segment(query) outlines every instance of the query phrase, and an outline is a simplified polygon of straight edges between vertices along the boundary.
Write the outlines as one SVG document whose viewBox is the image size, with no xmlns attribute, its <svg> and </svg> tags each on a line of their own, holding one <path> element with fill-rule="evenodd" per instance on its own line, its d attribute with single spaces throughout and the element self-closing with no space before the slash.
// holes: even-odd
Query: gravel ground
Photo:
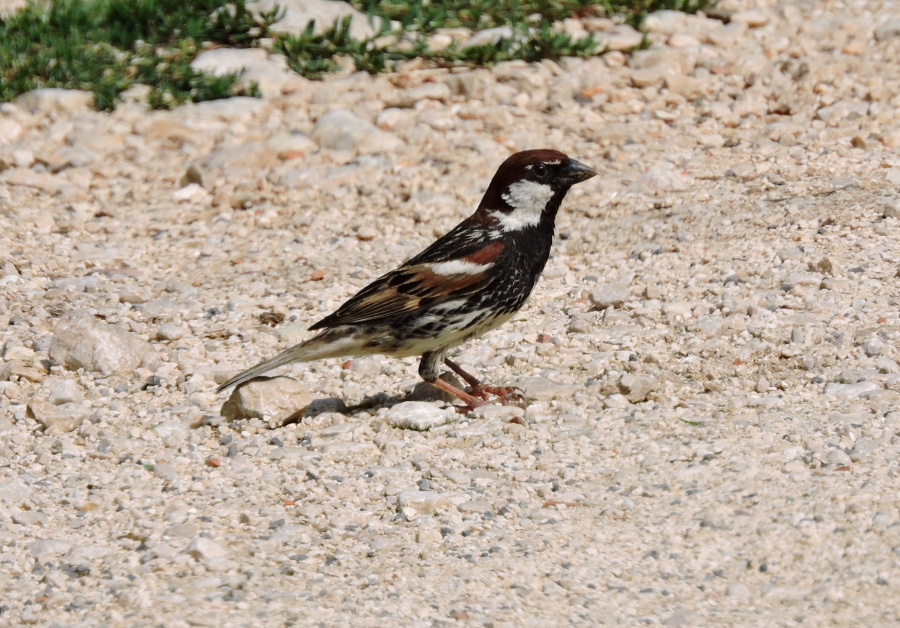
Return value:
<svg viewBox="0 0 900 628">
<path fill-rule="evenodd" d="M 896 2 L 722 2 L 731 22 L 664 12 L 648 19 L 652 48 L 627 57 L 618 51 L 593 59 L 455 72 L 408 68 L 391 76 L 343 75 L 318 83 L 270 72 L 266 100 L 232 99 L 155 113 L 132 101 L 110 115 L 90 111 L 82 94 L 40 92 L 0 108 L 0 623 L 51 626 L 465 625 L 892 626 L 900 624 L 900 277 L 900 9 Z M 511 151 L 555 147 L 596 168 L 602 175 L 572 190 L 562 209 L 553 255 L 531 301 L 514 321 L 461 349 L 458 361 L 498 384 L 517 383 L 531 402 L 526 412 L 492 405 L 462 417 L 418 385 L 414 359 L 370 358 L 296 365 L 229 407 L 214 385 L 308 334 L 305 329 L 370 280 L 404 260 L 470 213 L 500 161 Z"/>
</svg>

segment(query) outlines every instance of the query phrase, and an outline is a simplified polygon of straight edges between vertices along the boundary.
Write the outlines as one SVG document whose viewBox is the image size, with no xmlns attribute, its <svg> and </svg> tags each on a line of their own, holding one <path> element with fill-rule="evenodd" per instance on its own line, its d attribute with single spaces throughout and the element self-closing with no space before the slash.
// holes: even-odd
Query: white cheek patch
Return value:
<svg viewBox="0 0 900 628">
<path fill-rule="evenodd" d="M 452 260 L 447 262 L 433 263 L 427 265 L 433 273 L 443 275 L 456 275 L 463 274 L 474 275 L 485 271 L 490 268 L 493 264 L 477 264 L 462 260 Z"/>
<path fill-rule="evenodd" d="M 513 208 L 513 212 L 505 213 L 496 211 L 491 214 L 496 218 L 504 231 L 512 231 L 536 225 L 540 222 L 541 216 L 547 204 L 554 194 L 553 189 L 548 185 L 526 180 L 511 184 L 507 193 L 502 196 L 503 200 Z"/>
</svg>

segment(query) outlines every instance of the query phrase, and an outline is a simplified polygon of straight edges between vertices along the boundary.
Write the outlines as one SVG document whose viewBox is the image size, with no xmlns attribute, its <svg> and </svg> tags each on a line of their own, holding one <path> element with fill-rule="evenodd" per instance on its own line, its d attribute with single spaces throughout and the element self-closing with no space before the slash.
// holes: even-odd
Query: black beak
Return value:
<svg viewBox="0 0 900 628">
<path fill-rule="evenodd" d="M 574 159 L 567 159 L 562 166 L 558 175 L 560 180 L 571 185 L 590 179 L 598 174 L 595 170 L 584 164 Z"/>
</svg>

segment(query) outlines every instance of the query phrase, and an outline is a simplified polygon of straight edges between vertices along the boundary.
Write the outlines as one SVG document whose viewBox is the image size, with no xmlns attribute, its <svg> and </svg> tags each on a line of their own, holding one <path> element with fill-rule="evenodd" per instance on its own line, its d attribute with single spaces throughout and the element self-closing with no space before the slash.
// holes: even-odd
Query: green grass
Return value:
<svg viewBox="0 0 900 628">
<path fill-rule="evenodd" d="M 137 83 L 151 87 L 148 102 L 154 108 L 169 108 L 186 102 L 259 94 L 255 86 L 239 91 L 235 74 L 218 77 L 192 71 L 189 64 L 206 46 L 253 47 L 261 45 L 261 38 L 273 37 L 268 28 L 279 18 L 278 11 L 256 18 L 247 11 L 242 0 L 54 0 L 47 5 L 29 5 L 17 14 L 0 20 L 0 101 L 7 101 L 38 87 L 60 87 L 93 91 L 97 109 L 112 110 L 121 99 L 121 93 Z M 352 4 L 368 14 L 400 22 L 404 45 L 377 45 L 378 38 L 358 42 L 349 37 L 349 22 L 336 23 L 324 34 L 315 35 L 311 26 L 301 35 L 278 35 L 273 48 L 285 55 L 292 69 L 310 78 L 319 78 L 339 68 L 338 57 L 350 58 L 356 68 L 373 74 L 392 70 L 399 63 L 419 56 L 434 66 L 485 66 L 512 59 L 535 61 L 569 56 L 586 57 L 600 52 L 591 38 L 576 42 L 564 34 L 554 33 L 548 24 L 568 17 L 615 16 L 638 27 L 647 13 L 665 8 L 694 12 L 710 5 L 713 0 L 532 0 L 423 2 L 410 0 L 355 0 Z M 427 38 L 439 28 L 462 27 L 476 30 L 509 24 L 514 35 L 489 45 L 464 48 L 454 45 L 437 52 L 427 50 Z M 529 16 L 541 16 L 536 25 Z"/>
<path fill-rule="evenodd" d="M 95 107 L 104 110 L 114 108 L 122 91 L 139 82 L 150 86 L 149 104 L 158 108 L 171 107 L 190 100 L 197 101 L 228 97 L 241 92 L 235 91 L 236 75 L 216 77 L 192 71 L 190 64 L 204 42 L 236 46 L 252 45 L 265 35 L 274 15 L 257 21 L 247 12 L 242 1 L 231 5 L 235 9 L 228 11 L 220 0 L 54 0 L 46 9 L 32 3 L 16 14 L 0 21 L 0 101 L 8 101 L 20 94 L 39 87 L 59 87 L 92 91 L 95 96 Z"/>
</svg>

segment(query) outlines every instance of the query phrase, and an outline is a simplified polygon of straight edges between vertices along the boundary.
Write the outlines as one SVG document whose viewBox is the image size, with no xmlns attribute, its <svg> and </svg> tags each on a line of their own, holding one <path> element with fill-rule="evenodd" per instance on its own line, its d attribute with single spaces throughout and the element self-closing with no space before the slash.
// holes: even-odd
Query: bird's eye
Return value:
<svg viewBox="0 0 900 628">
<path fill-rule="evenodd" d="M 547 174 L 547 166 L 543 163 L 540 162 L 533 165 L 533 173 L 539 178 L 543 179 Z"/>
</svg>

